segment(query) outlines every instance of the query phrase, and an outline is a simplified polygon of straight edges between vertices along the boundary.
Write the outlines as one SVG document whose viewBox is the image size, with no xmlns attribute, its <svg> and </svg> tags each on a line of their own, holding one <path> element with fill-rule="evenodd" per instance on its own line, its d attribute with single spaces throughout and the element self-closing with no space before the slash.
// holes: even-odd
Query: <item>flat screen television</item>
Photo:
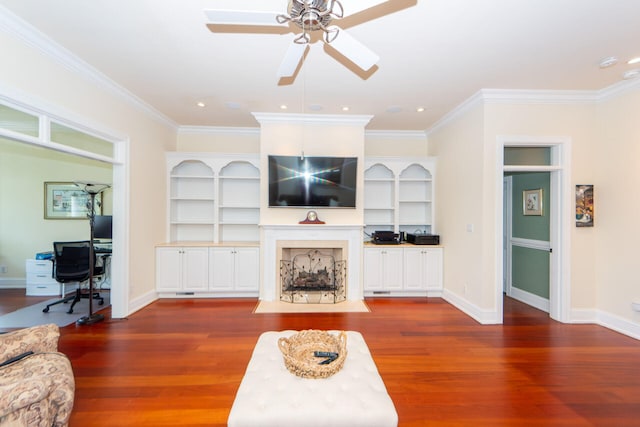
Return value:
<svg viewBox="0 0 640 427">
<path fill-rule="evenodd" d="M 268 158 L 269 192 L 269 207 L 336 208 L 356 208 L 357 162 L 357 157 L 275 156 L 271 154 Z"/>
</svg>

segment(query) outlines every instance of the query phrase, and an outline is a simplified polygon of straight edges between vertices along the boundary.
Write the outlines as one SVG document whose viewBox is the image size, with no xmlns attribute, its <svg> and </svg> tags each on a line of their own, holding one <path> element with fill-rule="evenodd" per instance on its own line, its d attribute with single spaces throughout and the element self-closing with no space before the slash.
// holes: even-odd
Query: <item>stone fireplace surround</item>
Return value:
<svg viewBox="0 0 640 427">
<path fill-rule="evenodd" d="M 280 299 L 280 263 L 283 253 L 291 249 L 321 249 L 335 251 L 340 251 L 342 259 L 347 262 L 346 289 L 346 301 L 358 301 L 364 299 L 363 285 L 361 272 L 362 260 L 362 225 L 356 225 L 296 224 L 294 225 L 262 225 L 263 238 L 262 242 L 263 266 L 263 279 L 260 291 L 260 300 L 267 301 L 275 301 Z"/>
</svg>

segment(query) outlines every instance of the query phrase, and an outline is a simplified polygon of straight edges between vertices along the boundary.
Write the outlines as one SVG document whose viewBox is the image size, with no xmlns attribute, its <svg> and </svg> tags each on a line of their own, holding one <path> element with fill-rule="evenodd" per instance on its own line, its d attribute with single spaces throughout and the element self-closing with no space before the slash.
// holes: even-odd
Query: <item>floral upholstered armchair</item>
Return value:
<svg viewBox="0 0 640 427">
<path fill-rule="evenodd" d="M 0 335 L 0 426 L 68 426 L 69 420 L 74 401 L 75 385 L 71 364 L 65 355 L 57 351 L 59 330 L 55 324 L 49 324 L 19 330 Z"/>
</svg>

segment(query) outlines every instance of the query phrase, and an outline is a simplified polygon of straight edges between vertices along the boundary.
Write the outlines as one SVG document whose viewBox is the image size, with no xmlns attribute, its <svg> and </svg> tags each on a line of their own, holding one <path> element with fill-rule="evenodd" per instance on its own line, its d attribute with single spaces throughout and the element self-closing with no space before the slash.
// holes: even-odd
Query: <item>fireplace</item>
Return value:
<svg viewBox="0 0 640 427">
<path fill-rule="evenodd" d="M 264 301 L 276 301 L 320 303 L 338 302 L 349 300 L 354 301 L 364 299 L 361 278 L 362 250 L 362 226 L 314 224 L 315 225 L 263 225 L 262 253 L 263 257 L 263 279 L 259 298 Z"/>
<path fill-rule="evenodd" d="M 283 254 L 280 263 L 280 301 L 294 303 L 334 303 L 346 301 L 346 261 L 337 260 L 332 252 L 341 252 L 341 250 L 330 249 L 322 250 L 317 249 L 305 250 L 283 249 Z"/>
</svg>

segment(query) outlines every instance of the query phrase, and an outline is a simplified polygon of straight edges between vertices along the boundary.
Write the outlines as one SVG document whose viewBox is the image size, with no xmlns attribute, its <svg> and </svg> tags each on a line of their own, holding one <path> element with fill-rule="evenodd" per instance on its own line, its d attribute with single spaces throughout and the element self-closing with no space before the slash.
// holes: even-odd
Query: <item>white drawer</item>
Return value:
<svg viewBox="0 0 640 427">
<path fill-rule="evenodd" d="M 51 276 L 51 272 L 38 273 L 27 272 L 26 276 L 26 280 L 27 284 L 57 284 L 58 282 Z"/>
<path fill-rule="evenodd" d="M 54 284 L 27 284 L 26 289 L 26 295 L 31 296 L 60 296 L 61 288 L 59 283 L 55 282 Z"/>
<path fill-rule="evenodd" d="M 41 260 L 27 259 L 26 262 L 25 269 L 27 273 L 48 273 L 50 277 L 51 275 L 53 264 L 50 260 Z"/>
</svg>

